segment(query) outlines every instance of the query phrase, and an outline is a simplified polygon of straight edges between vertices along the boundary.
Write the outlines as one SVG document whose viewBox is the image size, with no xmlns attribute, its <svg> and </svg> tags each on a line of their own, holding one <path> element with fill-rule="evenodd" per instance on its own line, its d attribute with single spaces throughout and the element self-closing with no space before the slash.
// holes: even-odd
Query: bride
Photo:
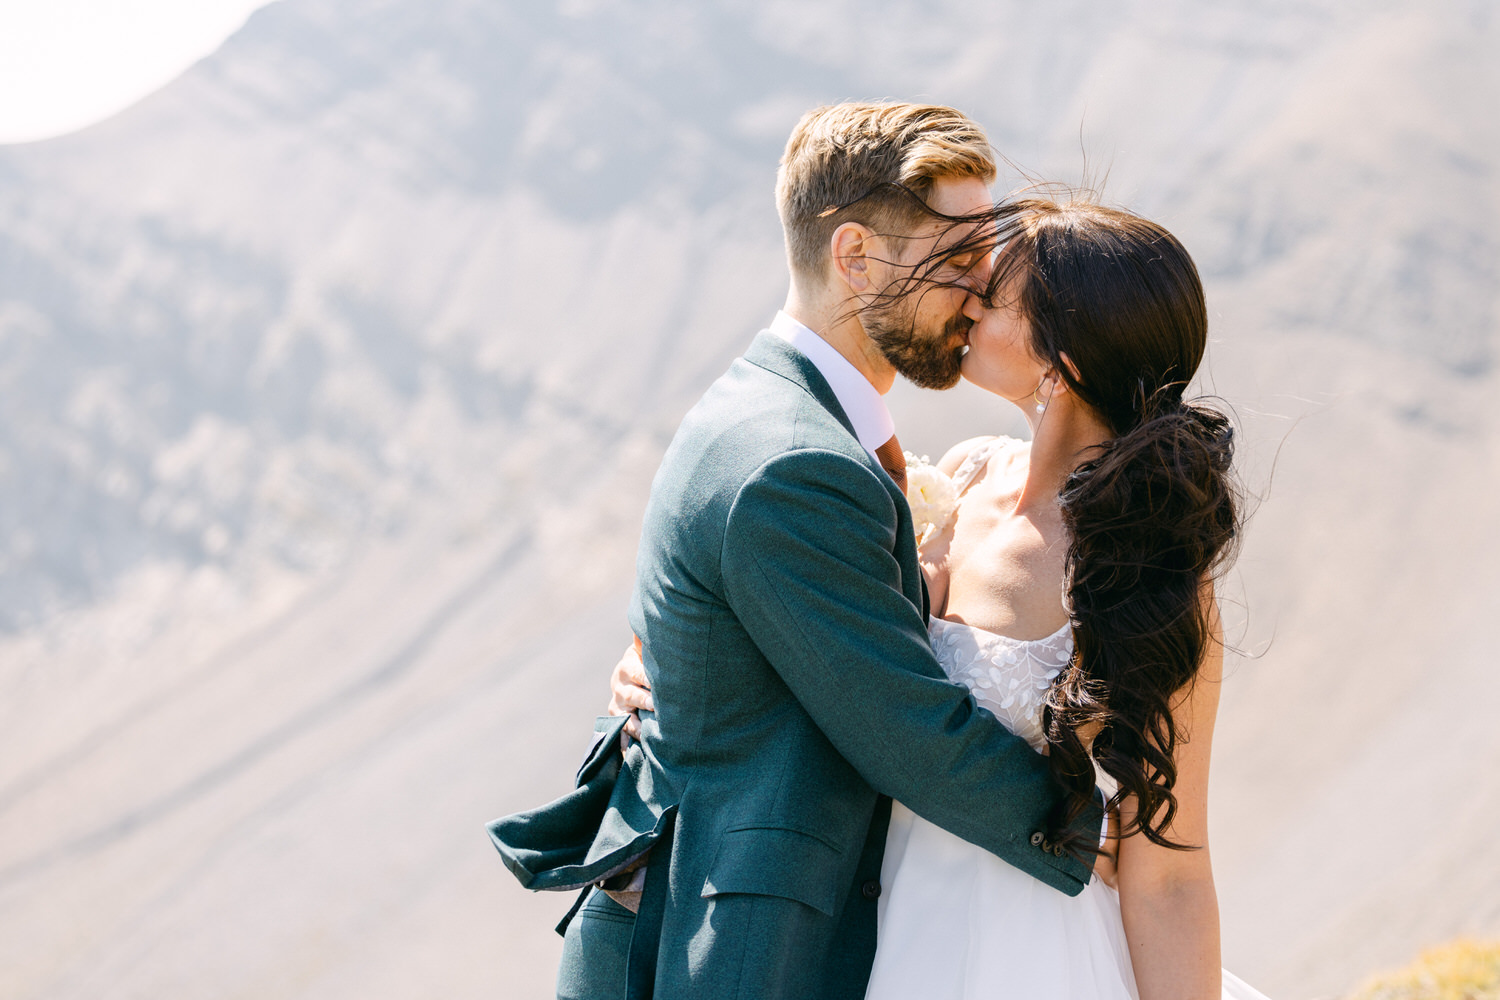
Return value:
<svg viewBox="0 0 1500 1000">
<path fill-rule="evenodd" d="M 1078 898 L 1051 892 L 1004 862 L 895 805 L 887 841 L 877 953 L 867 997 L 1172 998 L 1257 995 L 1220 969 L 1218 912 L 1207 841 L 1209 755 L 1222 671 L 1222 646 L 1212 580 L 1233 552 L 1238 513 L 1230 475 L 1232 428 L 1220 412 L 1182 397 L 1205 352 L 1207 320 L 1201 285 L 1189 254 L 1165 229 L 1133 215 L 1086 202 L 1019 202 L 989 283 L 986 308 L 971 302 L 970 349 L 962 364 L 965 379 L 1021 407 L 1033 439 L 982 438 L 958 444 L 938 463 L 960 493 L 951 528 L 923 546 L 933 610 L 930 632 L 940 664 L 1000 720 L 1050 759 L 1053 773 L 1081 805 L 1100 783 L 1117 816 L 1090 884 Z"/>
<path fill-rule="evenodd" d="M 1212 581 L 1233 555 L 1238 525 L 1230 421 L 1214 408 L 1182 397 L 1206 350 L 1207 318 L 1201 285 L 1191 258 L 1170 232 L 1135 215 L 1081 200 L 1027 199 L 1000 208 L 1000 245 L 983 303 L 972 297 L 965 310 L 974 323 L 961 373 L 968 381 L 1021 407 L 1033 439 L 979 438 L 956 445 L 938 464 L 959 493 L 955 515 L 921 547 L 932 605 L 931 642 L 949 678 L 970 688 L 979 704 L 1042 754 L 1079 809 L 1102 787 L 1110 803 L 1109 828 L 1099 842 L 1078 843 L 1059 836 L 1051 851 L 1099 853 L 1094 879 L 1077 898 L 1057 893 L 985 851 L 894 804 L 883 867 L 878 942 L 867 998 L 1082 1000 L 1256 998 L 1260 995 L 1220 968 L 1219 921 L 1207 839 L 1208 762 L 1222 670 L 1222 643 Z M 615 705 L 650 707 L 630 656 L 615 670 Z M 1058 815 L 1051 828 L 1066 830 L 1068 815 Z"/>
</svg>

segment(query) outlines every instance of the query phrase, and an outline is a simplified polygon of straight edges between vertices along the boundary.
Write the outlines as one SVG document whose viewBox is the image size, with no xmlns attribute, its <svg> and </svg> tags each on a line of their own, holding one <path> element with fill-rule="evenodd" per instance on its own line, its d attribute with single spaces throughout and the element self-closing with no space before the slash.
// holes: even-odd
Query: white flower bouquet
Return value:
<svg viewBox="0 0 1500 1000">
<path fill-rule="evenodd" d="M 951 478 L 929 462 L 927 457 L 906 452 L 907 499 L 913 516 L 915 534 L 919 546 L 945 529 L 955 512 L 958 504 L 958 492 Z"/>
</svg>

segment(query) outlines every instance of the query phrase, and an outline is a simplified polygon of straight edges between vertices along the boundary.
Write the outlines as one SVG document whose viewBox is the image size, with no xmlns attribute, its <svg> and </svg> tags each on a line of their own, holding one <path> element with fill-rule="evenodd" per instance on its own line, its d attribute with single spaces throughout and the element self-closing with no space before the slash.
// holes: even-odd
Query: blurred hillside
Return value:
<svg viewBox="0 0 1500 1000">
<path fill-rule="evenodd" d="M 887 96 L 954 103 L 986 124 L 999 149 L 1033 176 L 1106 180 L 1106 197 L 1165 222 L 1194 253 L 1207 281 L 1215 337 L 1205 383 L 1240 413 L 1246 481 L 1263 497 L 1231 588 L 1241 658 L 1231 666 L 1216 757 L 1214 839 L 1228 966 L 1278 999 L 1326 997 L 1457 934 L 1500 934 L 1499 733 L 1488 717 L 1500 693 L 1485 626 L 1500 614 L 1500 539 L 1490 510 L 1500 468 L 1494 398 L 1500 342 L 1500 71 L 1496 9 L 1489 1 L 940 3 L 620 0 L 282 0 L 262 10 L 215 55 L 134 109 L 70 138 L 0 149 L 0 991 L 6 997 L 548 995 L 564 899 L 521 893 L 484 842 L 485 819 L 551 797 L 568 779 L 620 644 L 640 510 L 656 463 L 680 415 L 769 318 L 786 290 L 771 189 L 781 144 L 803 109 L 833 100 Z M 1017 427 L 996 402 L 966 387 L 941 395 L 899 387 L 892 399 L 906 446 L 933 454 L 971 434 Z"/>
</svg>

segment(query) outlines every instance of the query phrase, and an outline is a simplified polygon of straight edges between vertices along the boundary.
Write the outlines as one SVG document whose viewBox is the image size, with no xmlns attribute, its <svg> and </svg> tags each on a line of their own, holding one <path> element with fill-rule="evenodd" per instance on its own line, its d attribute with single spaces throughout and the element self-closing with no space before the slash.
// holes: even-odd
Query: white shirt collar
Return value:
<svg viewBox="0 0 1500 1000">
<path fill-rule="evenodd" d="M 808 358 L 828 383 L 850 422 L 861 445 L 873 455 L 876 449 L 887 442 L 895 433 L 894 422 L 881 395 L 860 371 L 819 335 L 783 311 L 778 311 L 769 330 Z"/>
</svg>

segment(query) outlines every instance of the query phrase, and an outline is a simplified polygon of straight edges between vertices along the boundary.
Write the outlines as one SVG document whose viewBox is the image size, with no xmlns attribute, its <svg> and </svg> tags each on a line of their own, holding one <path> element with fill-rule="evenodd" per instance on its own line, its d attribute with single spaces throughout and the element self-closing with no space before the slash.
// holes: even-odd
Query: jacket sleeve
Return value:
<svg viewBox="0 0 1500 1000">
<path fill-rule="evenodd" d="M 810 449 L 778 454 L 744 483 L 728 515 L 721 560 L 724 592 L 741 624 L 831 743 L 877 791 L 897 799 L 918 814 L 1071 895 L 1080 892 L 1090 875 L 1089 865 L 1033 843 L 1060 791 L 1051 780 L 1045 759 L 976 705 L 966 689 L 949 681 L 931 652 L 923 614 L 902 594 L 902 568 L 893 553 L 898 520 L 893 497 L 874 473 L 846 455 Z M 1078 828 L 1099 831 L 1103 812 L 1096 805 L 1077 819 Z"/>
</svg>

